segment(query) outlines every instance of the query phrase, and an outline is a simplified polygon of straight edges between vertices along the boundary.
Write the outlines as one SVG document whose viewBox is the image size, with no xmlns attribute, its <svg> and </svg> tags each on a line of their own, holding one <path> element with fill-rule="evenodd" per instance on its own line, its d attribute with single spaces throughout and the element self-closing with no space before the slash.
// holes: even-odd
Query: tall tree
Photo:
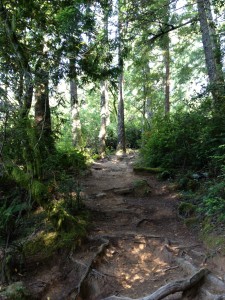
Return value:
<svg viewBox="0 0 225 300">
<path fill-rule="evenodd" d="M 82 149 L 82 138 L 81 123 L 79 113 L 79 109 L 78 88 L 78 83 L 77 72 L 75 63 L 75 59 L 70 58 L 70 86 L 70 93 L 71 109 L 72 129 L 72 145 L 78 149 Z"/>
<path fill-rule="evenodd" d="M 13 68 L 19 72 L 20 76 L 20 93 L 21 99 L 19 100 L 21 104 L 21 110 L 20 112 L 22 117 L 27 117 L 31 107 L 33 94 L 33 80 L 31 67 L 30 62 L 29 53 L 27 47 L 21 40 L 19 36 L 16 31 L 13 20 L 15 20 L 15 15 L 9 9 L 5 7 L 2 0 L 0 2 L 0 18 L 4 27 L 5 35 L 4 43 L 9 45 L 8 52 L 3 53 L 7 61 L 11 57 L 14 61 Z M 15 77 L 15 71 L 14 74 Z"/>
<path fill-rule="evenodd" d="M 126 154 L 125 129 L 124 116 L 124 68 L 123 47 L 123 36 L 124 30 L 123 26 L 124 26 L 122 18 L 122 10 L 123 4 L 124 4 L 122 0 L 118 0 L 118 53 L 118 66 L 120 74 L 119 73 L 118 82 L 118 129 L 117 127 L 118 136 L 117 151 L 122 151 L 123 154 Z"/>
<path fill-rule="evenodd" d="M 168 114 L 170 111 L 170 39 L 169 32 L 166 32 L 163 38 L 164 40 L 164 51 L 163 55 L 165 64 L 165 114 Z M 166 27 L 168 27 L 170 23 L 170 1 L 167 0 L 166 2 L 165 9 L 165 23 Z"/>
<path fill-rule="evenodd" d="M 99 154 L 103 157 L 105 156 L 106 146 L 106 142 L 107 126 L 109 125 L 110 121 L 109 103 L 108 86 L 108 82 L 107 78 L 103 78 L 100 83 L 101 95 L 101 99 L 100 103 L 101 111 L 100 113 L 101 117 L 101 121 L 99 135 Z M 104 10 L 103 23 L 103 40 L 105 51 L 108 52 L 109 51 L 108 42 L 109 44 L 108 37 L 108 27 L 110 10 L 109 7 L 109 2 L 110 1 L 106 0 L 106 2 L 104 6 L 103 5 Z M 107 61 L 103 63 L 103 69 L 106 69 L 106 72 L 109 67 Z M 107 57 L 107 53 L 105 54 Z"/>
<path fill-rule="evenodd" d="M 210 90 L 213 97 L 214 107 L 216 111 L 221 111 L 222 108 L 224 112 L 225 106 L 224 96 L 225 94 L 225 85 L 223 72 L 222 67 L 221 55 L 220 42 L 216 34 L 215 28 L 216 28 L 212 15 L 211 5 L 210 0 L 197 0 L 198 13 L 199 17 L 200 25 L 202 36 L 202 40 L 204 48 L 205 58 L 208 74 L 210 86 Z"/>
<path fill-rule="evenodd" d="M 105 156 L 106 146 L 106 141 L 107 127 L 109 124 L 109 103 L 108 86 L 108 82 L 107 80 L 103 80 L 100 84 L 101 90 L 101 113 L 100 111 L 101 118 L 101 122 L 99 136 L 99 141 L 100 145 L 99 150 L 99 154 L 103 157 Z"/>
<path fill-rule="evenodd" d="M 167 33 L 164 38 L 165 38 L 165 47 L 163 55 L 164 56 L 165 68 L 165 114 L 168 114 L 170 111 L 170 48 L 169 37 L 169 33 Z"/>
<path fill-rule="evenodd" d="M 45 153 L 42 148 L 43 155 L 50 153 L 54 150 L 54 143 L 52 135 L 51 114 L 49 100 L 49 72 L 47 52 L 40 58 L 40 62 L 36 64 L 35 77 L 35 104 L 34 108 L 35 112 L 35 119 L 36 127 L 38 142 L 41 142 L 41 147 L 45 148 Z"/>
</svg>

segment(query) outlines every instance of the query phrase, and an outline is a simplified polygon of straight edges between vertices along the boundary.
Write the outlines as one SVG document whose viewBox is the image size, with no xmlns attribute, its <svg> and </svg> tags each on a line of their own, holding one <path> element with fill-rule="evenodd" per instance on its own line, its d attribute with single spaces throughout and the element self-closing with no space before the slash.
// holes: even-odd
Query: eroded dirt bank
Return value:
<svg viewBox="0 0 225 300">
<path fill-rule="evenodd" d="M 179 200 L 177 195 L 169 190 L 166 184 L 157 181 L 153 175 L 146 175 L 134 174 L 132 166 L 135 159 L 134 155 L 129 155 L 121 159 L 115 156 L 105 159 L 93 164 L 90 175 L 82 179 L 82 184 L 84 192 L 84 203 L 90 209 L 92 217 L 92 226 L 87 240 L 77 251 L 71 251 L 69 255 L 59 257 L 52 261 L 48 270 L 44 268 L 34 275 L 29 284 L 38 299 L 49 299 L 53 300 L 68 299 L 91 300 L 103 299 L 112 295 L 129 297 L 134 299 L 149 295 L 162 286 L 172 281 L 186 278 L 201 268 L 207 268 L 214 274 L 207 276 L 206 282 L 202 284 L 200 290 L 195 289 L 193 294 L 183 296 L 178 292 L 163 299 L 224 299 L 225 287 L 223 283 L 225 266 L 223 264 L 217 265 L 206 259 L 208 253 L 195 233 L 189 229 L 177 218 L 176 207 Z"/>
</svg>

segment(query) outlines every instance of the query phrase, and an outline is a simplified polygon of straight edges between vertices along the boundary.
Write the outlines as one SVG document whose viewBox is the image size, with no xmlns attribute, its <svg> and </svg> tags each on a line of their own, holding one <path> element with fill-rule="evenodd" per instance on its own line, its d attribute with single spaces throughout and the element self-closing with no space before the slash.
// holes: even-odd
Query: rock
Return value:
<svg viewBox="0 0 225 300">
<path fill-rule="evenodd" d="M 107 194 L 103 192 L 101 193 L 96 194 L 96 196 L 95 197 L 99 199 L 100 198 L 104 198 Z"/>
<path fill-rule="evenodd" d="M 133 187 L 134 193 L 136 196 L 143 197 L 148 196 L 151 192 L 151 188 L 147 181 L 145 180 L 138 180 L 134 182 L 133 183 Z"/>
</svg>

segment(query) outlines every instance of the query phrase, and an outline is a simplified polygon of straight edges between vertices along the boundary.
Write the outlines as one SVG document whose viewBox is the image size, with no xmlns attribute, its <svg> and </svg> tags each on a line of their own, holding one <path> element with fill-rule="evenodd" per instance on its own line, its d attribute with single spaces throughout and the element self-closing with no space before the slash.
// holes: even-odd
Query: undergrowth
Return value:
<svg viewBox="0 0 225 300">
<path fill-rule="evenodd" d="M 188 225 L 199 227 L 204 236 L 213 236 L 213 233 L 222 241 L 225 249 L 225 241 L 224 237 L 225 227 L 225 130 L 225 119 L 221 116 L 210 114 L 207 104 L 190 112 L 178 112 L 164 118 L 156 118 L 151 129 L 143 134 L 143 145 L 140 152 L 140 159 L 139 166 L 146 168 L 162 168 L 163 170 L 159 178 L 176 181 L 175 187 L 183 193 L 182 201 L 178 209 L 178 213 Z M 221 234 L 223 238 L 220 238 Z"/>
<path fill-rule="evenodd" d="M 32 121 L 28 119 L 21 119 L 18 117 L 10 119 L 11 125 L 7 127 L 6 135 L 6 140 L 1 154 L 3 159 L 2 161 L 3 171 L 0 175 L 0 212 L 1 216 L 0 221 L 0 251 L 3 255 L 0 264 L 1 271 L 0 278 L 1 282 L 9 283 L 18 280 L 18 272 L 23 273 L 25 266 L 29 260 L 35 261 L 37 257 L 39 262 L 49 257 L 59 250 L 76 246 L 85 235 L 88 224 L 88 214 L 82 202 L 80 182 L 76 179 L 87 167 L 85 155 L 74 148 L 65 149 L 54 146 L 48 149 L 46 141 L 43 142 L 36 134 L 35 127 Z"/>
</svg>

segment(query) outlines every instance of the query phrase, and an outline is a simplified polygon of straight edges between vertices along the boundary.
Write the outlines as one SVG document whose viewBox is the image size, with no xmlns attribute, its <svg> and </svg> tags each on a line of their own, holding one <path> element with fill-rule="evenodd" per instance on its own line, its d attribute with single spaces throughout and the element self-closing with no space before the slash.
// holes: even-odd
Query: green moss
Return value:
<svg viewBox="0 0 225 300">
<path fill-rule="evenodd" d="M 151 190 L 149 185 L 147 181 L 145 180 L 137 180 L 133 182 L 133 186 L 135 195 L 138 196 L 142 197 L 147 196 L 151 193 Z"/>
<path fill-rule="evenodd" d="M 31 184 L 31 193 L 34 198 L 34 199 L 38 201 L 38 203 L 42 203 L 44 199 L 46 199 L 47 192 L 47 188 L 44 184 L 37 180 L 33 180 Z"/>
<path fill-rule="evenodd" d="M 80 232 L 82 231 L 75 229 L 69 232 L 60 232 L 60 233 L 55 231 L 49 232 L 45 232 L 43 231 L 38 233 L 38 235 L 24 243 L 23 248 L 23 252 L 25 259 L 29 258 L 30 259 L 34 258 L 32 259 L 38 258 L 39 260 L 43 260 L 51 256 L 58 250 L 64 248 L 68 248 L 76 246 L 80 241 L 80 239 L 84 236 L 85 232 L 86 231 Z"/>
<path fill-rule="evenodd" d="M 159 167 L 157 168 L 143 167 L 135 166 L 134 168 L 133 166 L 133 171 L 136 172 L 146 172 L 152 174 L 157 174 L 163 172 L 163 169 Z"/>
<path fill-rule="evenodd" d="M 18 167 L 15 167 L 14 165 L 12 172 L 12 177 L 16 182 L 22 186 L 22 187 L 27 189 L 29 187 L 30 181 L 31 178 L 29 174 L 24 172 L 24 170 L 23 170 Z"/>
<path fill-rule="evenodd" d="M 0 299 L 18 300 L 25 300 L 32 299 L 23 283 L 21 282 L 15 282 L 7 287 L 6 289 L 1 292 L 0 293 Z"/>
</svg>

